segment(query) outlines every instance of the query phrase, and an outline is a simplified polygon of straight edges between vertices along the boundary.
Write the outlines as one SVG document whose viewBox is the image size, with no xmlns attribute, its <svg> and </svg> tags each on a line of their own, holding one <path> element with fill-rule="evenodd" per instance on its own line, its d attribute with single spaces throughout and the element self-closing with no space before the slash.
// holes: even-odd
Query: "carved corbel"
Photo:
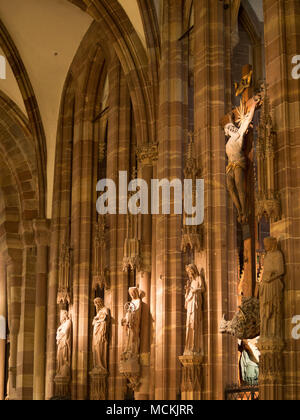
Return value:
<svg viewBox="0 0 300 420">
<path fill-rule="evenodd" d="M 137 150 L 137 158 L 139 163 L 143 166 L 147 165 L 151 165 L 152 166 L 158 159 L 158 144 L 156 143 L 149 143 L 151 144 L 147 144 L 140 146 Z"/>
</svg>

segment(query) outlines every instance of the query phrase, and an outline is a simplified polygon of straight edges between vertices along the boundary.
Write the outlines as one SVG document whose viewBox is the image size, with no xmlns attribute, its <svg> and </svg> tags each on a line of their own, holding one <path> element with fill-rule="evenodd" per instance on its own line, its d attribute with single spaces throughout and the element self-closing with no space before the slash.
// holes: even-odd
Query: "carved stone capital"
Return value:
<svg viewBox="0 0 300 420">
<path fill-rule="evenodd" d="M 32 221 L 24 221 L 21 225 L 21 235 L 23 243 L 25 247 L 31 248 L 35 246 L 34 234 L 33 223 Z"/>
<path fill-rule="evenodd" d="M 182 252 L 186 253 L 189 248 L 191 251 L 200 252 L 203 248 L 203 238 L 204 234 L 203 231 L 203 227 L 197 226 L 184 226 L 183 228 L 182 235 L 182 239 L 181 248 Z"/>
<path fill-rule="evenodd" d="M 48 246 L 50 242 L 50 220 L 48 219 L 37 219 L 33 221 L 33 227 L 35 235 L 35 240 L 37 245 L 40 246 Z"/>
<path fill-rule="evenodd" d="M 201 365 L 203 362 L 204 358 L 203 354 L 190 354 L 192 355 L 187 355 L 179 356 L 179 359 L 181 363 L 184 367 L 187 367 Z"/>
<path fill-rule="evenodd" d="M 264 196 L 257 198 L 256 203 L 256 216 L 258 221 L 260 221 L 264 216 L 266 217 L 273 222 L 278 222 L 281 218 L 281 204 L 279 198 L 277 198 L 274 194 L 273 198 L 268 198 Z"/>
<path fill-rule="evenodd" d="M 145 165 L 152 166 L 158 159 L 158 144 L 156 143 L 149 143 L 151 144 L 147 144 L 140 146 L 137 150 L 137 156 L 138 162 L 143 166 L 147 166 Z"/>
</svg>

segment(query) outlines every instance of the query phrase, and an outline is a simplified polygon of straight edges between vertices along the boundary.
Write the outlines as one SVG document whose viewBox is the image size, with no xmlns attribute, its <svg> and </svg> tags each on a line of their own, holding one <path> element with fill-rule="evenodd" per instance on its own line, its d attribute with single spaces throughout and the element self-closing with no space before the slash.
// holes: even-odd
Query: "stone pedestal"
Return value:
<svg viewBox="0 0 300 420">
<path fill-rule="evenodd" d="M 283 355 L 284 343 L 281 339 L 275 338 L 261 338 L 258 344 L 258 347 L 261 353 L 260 360 L 259 388 L 260 390 L 260 400 L 264 401 L 267 400 L 274 400 L 278 401 L 283 399 Z"/>
<path fill-rule="evenodd" d="M 184 355 L 179 357 L 179 359 L 183 367 L 182 372 L 181 396 L 183 401 L 191 400 L 201 400 L 202 382 L 202 369 L 203 355 Z"/>
<path fill-rule="evenodd" d="M 65 398 L 70 398 L 70 384 L 71 378 L 69 377 L 56 376 L 54 380 L 55 384 L 55 395 L 56 397 Z"/>
<path fill-rule="evenodd" d="M 103 371 L 96 369 L 94 369 L 94 370 L 90 372 L 90 381 L 91 379 L 90 388 L 90 400 L 95 401 L 106 400 L 107 396 L 107 379 L 108 373 L 107 371 Z"/>
<path fill-rule="evenodd" d="M 128 386 L 134 391 L 137 391 L 140 385 L 140 373 L 141 369 L 139 361 L 139 356 L 134 354 L 124 353 L 123 353 L 121 358 L 120 365 L 120 372 L 129 382 Z"/>
</svg>

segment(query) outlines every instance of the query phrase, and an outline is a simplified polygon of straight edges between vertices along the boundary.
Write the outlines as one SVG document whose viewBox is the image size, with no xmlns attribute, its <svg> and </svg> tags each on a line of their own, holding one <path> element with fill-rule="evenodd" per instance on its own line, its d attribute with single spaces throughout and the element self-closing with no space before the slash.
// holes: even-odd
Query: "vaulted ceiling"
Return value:
<svg viewBox="0 0 300 420">
<path fill-rule="evenodd" d="M 0 18 L 8 31 L 15 45 L 24 64 L 34 91 L 39 106 L 46 137 L 47 149 L 48 213 L 49 217 L 51 213 L 51 207 L 54 171 L 55 148 L 56 140 L 58 117 L 62 92 L 65 80 L 72 61 L 83 37 L 92 23 L 92 19 L 87 13 L 80 9 L 81 0 L 73 0 L 74 4 L 69 0 L 0 0 Z M 7 65 L 7 80 L 0 80 L 0 87 L 19 107 L 26 114 L 25 106 L 17 82 L 9 65 Z M 119 0 L 141 39 L 145 44 L 145 37 L 137 0 Z M 0 48 L 0 56 L 5 54 Z"/>
</svg>

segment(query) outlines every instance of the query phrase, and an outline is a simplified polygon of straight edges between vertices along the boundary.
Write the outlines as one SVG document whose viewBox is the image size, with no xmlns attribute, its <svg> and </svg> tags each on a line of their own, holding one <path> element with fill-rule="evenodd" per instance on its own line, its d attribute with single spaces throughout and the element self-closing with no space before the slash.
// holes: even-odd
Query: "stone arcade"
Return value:
<svg viewBox="0 0 300 420">
<path fill-rule="evenodd" d="M 84 400 L 300 400 L 300 275 L 300 134 L 299 104 L 300 0 L 29 0 L 0 0 L 0 58 L 5 57 L 6 79 L 0 78 L 0 400 L 44 400 L 61 399 Z M 156 206 L 151 195 L 151 180 L 180 181 L 183 188 L 185 179 L 191 180 L 188 210 L 197 208 L 197 181 L 204 180 L 204 212 L 199 209 L 200 223 L 188 223 L 193 211 L 177 212 L 171 209 L 184 208 L 184 195 L 170 194 L 170 212 L 164 212 L 167 188 Z M 96 206 L 101 194 L 95 190 L 100 179 L 119 185 L 119 173 L 127 174 L 126 186 L 116 190 L 115 207 L 122 211 L 98 214 Z M 157 211 L 128 212 L 128 199 L 138 208 L 146 202 Z M 136 195 L 141 187 L 130 182 L 137 179 L 145 181 L 144 197 Z M 122 409 L 116 404 L 111 404 L 112 415 Z M 153 403 L 153 410 L 168 410 Z"/>
</svg>

